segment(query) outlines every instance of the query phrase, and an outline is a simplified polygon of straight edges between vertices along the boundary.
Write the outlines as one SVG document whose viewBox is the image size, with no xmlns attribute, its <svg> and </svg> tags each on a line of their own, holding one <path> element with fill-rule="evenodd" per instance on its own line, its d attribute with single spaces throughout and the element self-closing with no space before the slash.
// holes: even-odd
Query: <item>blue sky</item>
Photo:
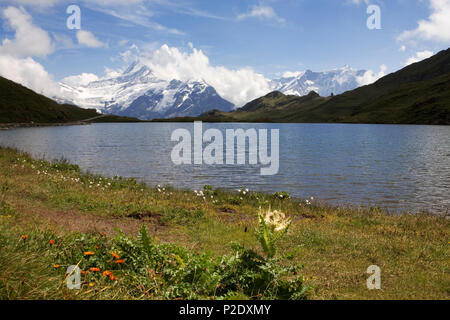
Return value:
<svg viewBox="0 0 450 320">
<path fill-rule="evenodd" d="M 383 64 L 388 72 L 395 71 L 405 66 L 406 61 L 415 61 L 449 47 L 450 39 L 450 0 L 263 0 L 229 0 L 225 1 L 209 0 L 94 0 L 86 1 L 44 0 L 0 0 L 0 76 L 3 65 L 11 65 L 11 59 L 30 59 L 44 69 L 38 72 L 47 73 L 50 80 L 58 81 L 67 76 L 88 73 L 104 76 L 105 68 L 120 69 L 134 56 L 151 52 L 164 45 L 189 54 L 194 49 L 201 50 L 211 66 L 222 66 L 233 71 L 248 67 L 267 78 L 275 78 L 287 71 L 300 71 L 306 69 L 320 71 L 341 67 L 347 64 L 354 68 L 370 70 L 377 74 Z M 80 34 L 80 30 L 69 30 L 66 26 L 67 15 L 66 10 L 70 4 L 77 4 L 81 10 L 81 27 L 84 33 Z M 366 11 L 369 4 L 377 4 L 381 10 L 381 30 L 368 30 L 366 23 L 369 16 Z M 37 32 L 34 39 L 44 39 L 33 44 L 34 51 L 26 47 L 24 34 L 33 34 Z M 20 70 L 19 78 L 26 83 L 26 72 Z M 3 70 L 3 75 L 15 76 L 12 70 Z M 18 32 L 20 23 L 23 30 Z"/>
</svg>

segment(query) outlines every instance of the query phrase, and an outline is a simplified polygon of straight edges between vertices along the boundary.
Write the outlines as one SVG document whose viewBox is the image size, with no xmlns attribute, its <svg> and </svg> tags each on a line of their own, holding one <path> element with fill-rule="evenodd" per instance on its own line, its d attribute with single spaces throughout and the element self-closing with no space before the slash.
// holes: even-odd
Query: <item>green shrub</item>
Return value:
<svg viewBox="0 0 450 320">
<path fill-rule="evenodd" d="M 130 294 L 138 296 L 141 292 L 152 292 L 165 299 L 206 299 L 212 297 L 216 299 L 307 299 L 308 289 L 300 276 L 291 277 L 301 269 L 296 266 L 283 266 L 279 263 L 281 259 L 266 259 L 254 251 L 235 244 L 231 246 L 233 250 L 232 255 L 214 258 L 211 253 L 194 253 L 177 245 L 167 244 L 156 245 L 152 239 L 144 225 L 136 239 L 121 234 L 113 239 L 109 240 L 102 236 L 82 235 L 75 238 L 66 238 L 65 250 L 59 250 L 54 262 L 63 265 L 78 264 L 81 269 L 87 271 L 91 268 L 99 268 L 102 272 L 88 272 L 85 276 L 87 282 L 115 282 L 102 274 L 106 270 L 118 277 L 120 285 L 125 286 Z M 124 262 L 119 264 L 112 253 L 120 258 Z M 86 257 L 85 252 L 95 253 Z"/>
</svg>

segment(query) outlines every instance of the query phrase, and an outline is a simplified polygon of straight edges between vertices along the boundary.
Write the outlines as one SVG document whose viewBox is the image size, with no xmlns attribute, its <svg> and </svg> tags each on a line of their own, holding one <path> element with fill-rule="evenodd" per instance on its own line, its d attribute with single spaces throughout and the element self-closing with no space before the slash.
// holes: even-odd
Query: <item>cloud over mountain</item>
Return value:
<svg viewBox="0 0 450 320">
<path fill-rule="evenodd" d="M 450 0 L 430 0 L 431 15 L 426 19 L 420 20 L 416 29 L 403 32 L 399 37 L 399 40 L 406 40 L 415 39 L 428 40 L 446 43 L 450 42 Z"/>
<path fill-rule="evenodd" d="M 216 89 L 219 94 L 225 99 L 239 107 L 253 99 L 262 96 L 270 91 L 269 82 L 263 75 L 257 73 L 251 68 L 232 69 L 221 66 L 216 66 L 212 65 L 208 57 L 200 50 L 193 48 L 189 51 L 183 51 L 175 47 L 171 47 L 164 45 L 155 51 L 139 52 L 138 59 L 152 70 L 157 77 L 169 81 L 174 79 L 183 81 L 194 80 L 203 80 Z"/>
</svg>

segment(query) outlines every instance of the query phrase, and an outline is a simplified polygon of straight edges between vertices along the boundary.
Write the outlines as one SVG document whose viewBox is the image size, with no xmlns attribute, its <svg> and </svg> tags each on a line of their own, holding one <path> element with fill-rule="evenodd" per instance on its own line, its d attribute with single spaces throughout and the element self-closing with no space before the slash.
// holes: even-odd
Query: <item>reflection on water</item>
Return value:
<svg viewBox="0 0 450 320">
<path fill-rule="evenodd" d="M 333 124 L 203 124 L 205 130 L 212 127 L 222 129 L 231 128 L 280 129 L 280 170 L 277 176 L 260 176 L 260 166 L 173 166 L 170 156 L 174 143 L 169 140 L 174 129 L 181 128 L 193 130 L 193 124 L 163 123 L 143 124 L 98 124 L 87 126 L 31 128 L 0 132 L 0 145 L 11 146 L 51 160 L 64 157 L 86 170 L 111 176 L 135 177 L 151 185 L 170 185 L 180 188 L 198 189 L 207 184 L 231 190 L 244 187 L 254 190 L 272 192 L 283 190 L 297 197 L 313 197 L 335 204 L 374 205 L 383 207 L 393 211 L 407 210 L 416 211 L 425 210 L 444 213 L 450 208 L 450 127 L 440 126 L 357 125 Z"/>
</svg>

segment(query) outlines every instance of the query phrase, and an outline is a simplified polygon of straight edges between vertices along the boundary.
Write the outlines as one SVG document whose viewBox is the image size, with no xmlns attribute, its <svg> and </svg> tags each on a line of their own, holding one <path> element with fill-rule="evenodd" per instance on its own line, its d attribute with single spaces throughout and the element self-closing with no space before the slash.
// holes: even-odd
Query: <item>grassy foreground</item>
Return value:
<svg viewBox="0 0 450 320">
<path fill-rule="evenodd" d="M 389 215 L 378 209 L 335 208 L 310 200 L 291 199 L 283 192 L 272 195 L 242 191 L 238 193 L 223 192 L 209 187 L 197 192 L 160 187 L 150 188 L 133 180 L 116 177 L 112 179 L 80 172 L 78 167 L 63 161 L 51 163 L 35 159 L 11 149 L 0 148 L 0 299 L 311 299 L 450 299 L 449 219 L 427 215 Z M 277 259 L 266 259 L 255 236 L 258 225 L 257 214 L 260 207 L 284 211 L 293 221 L 288 234 L 278 245 Z M 77 265 L 83 270 L 81 290 L 68 290 L 65 284 L 66 270 L 69 265 Z M 381 290 L 367 290 L 367 267 L 378 264 L 382 271 Z"/>
</svg>

